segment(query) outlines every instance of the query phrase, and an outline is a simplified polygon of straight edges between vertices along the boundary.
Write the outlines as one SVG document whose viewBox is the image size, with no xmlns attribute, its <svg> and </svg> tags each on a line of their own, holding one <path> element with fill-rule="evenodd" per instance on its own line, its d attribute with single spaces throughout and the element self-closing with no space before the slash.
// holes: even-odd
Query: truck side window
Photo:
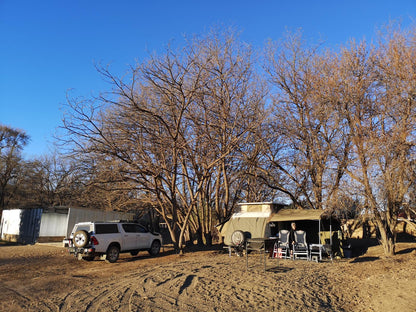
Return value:
<svg viewBox="0 0 416 312">
<path fill-rule="evenodd" d="M 130 233 L 146 233 L 147 231 L 144 227 L 138 224 L 122 224 L 122 226 L 125 232 Z"/>
<path fill-rule="evenodd" d="M 117 224 L 96 224 L 95 227 L 95 233 L 98 234 L 105 234 L 116 233 L 120 232 L 118 230 Z"/>
<path fill-rule="evenodd" d="M 134 224 L 122 224 L 123 230 L 127 233 L 134 233 L 135 231 Z"/>
<path fill-rule="evenodd" d="M 148 232 L 145 227 L 142 226 L 138 224 L 134 225 L 136 226 L 136 232 L 142 233 L 146 233 Z"/>
</svg>

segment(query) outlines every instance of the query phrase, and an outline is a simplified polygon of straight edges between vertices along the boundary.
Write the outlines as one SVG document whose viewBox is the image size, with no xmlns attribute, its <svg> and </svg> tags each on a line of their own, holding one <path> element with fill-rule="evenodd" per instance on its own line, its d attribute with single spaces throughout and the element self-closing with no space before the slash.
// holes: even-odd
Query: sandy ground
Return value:
<svg viewBox="0 0 416 312">
<path fill-rule="evenodd" d="M 234 256 L 229 257 L 227 253 L 218 250 L 190 252 L 183 256 L 175 255 L 169 249 L 152 259 L 145 251 L 134 257 L 124 253 L 116 264 L 111 264 L 98 260 L 90 262 L 76 260 L 62 247 L 44 245 L 20 246 L 0 246 L 0 311 L 402 311 L 416 311 L 416 243 L 402 243 L 398 245 L 398 255 L 391 259 L 383 258 L 380 246 L 371 247 L 366 254 L 358 258 L 319 263 L 302 261 L 268 259 L 266 273 L 258 255 L 250 254 L 248 260 L 249 268 L 246 267 L 246 258 Z"/>
</svg>

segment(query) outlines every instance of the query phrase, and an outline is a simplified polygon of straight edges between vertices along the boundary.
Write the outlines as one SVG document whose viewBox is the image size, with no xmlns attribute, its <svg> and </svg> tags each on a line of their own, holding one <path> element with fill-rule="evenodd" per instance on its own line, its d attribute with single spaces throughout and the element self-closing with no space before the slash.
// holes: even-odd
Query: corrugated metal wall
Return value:
<svg viewBox="0 0 416 312">
<path fill-rule="evenodd" d="M 34 244 L 37 240 L 39 233 L 40 226 L 42 214 L 42 208 L 35 209 L 26 209 L 22 211 L 21 218 L 21 224 L 19 236 L 19 242 L 25 244 Z"/>
<path fill-rule="evenodd" d="M 68 218 L 67 225 L 67 236 L 68 238 L 75 224 L 79 222 L 98 221 L 104 221 L 125 220 L 133 220 L 135 214 L 131 213 L 127 213 L 110 211 L 92 210 L 76 208 L 69 208 Z"/>
<path fill-rule="evenodd" d="M 60 212 L 44 212 L 42 215 L 39 234 L 40 237 L 65 237 L 67 231 L 68 209 L 64 210 L 66 211 Z"/>
</svg>

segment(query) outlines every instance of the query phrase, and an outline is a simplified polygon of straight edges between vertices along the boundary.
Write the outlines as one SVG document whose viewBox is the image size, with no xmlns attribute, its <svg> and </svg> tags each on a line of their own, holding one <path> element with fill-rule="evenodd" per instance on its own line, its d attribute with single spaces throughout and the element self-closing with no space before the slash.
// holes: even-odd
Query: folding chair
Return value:
<svg viewBox="0 0 416 312">
<path fill-rule="evenodd" d="M 278 258 L 282 258 L 286 259 L 290 257 L 289 252 L 290 248 L 289 243 L 289 231 L 287 230 L 280 230 L 279 233 L 278 250 Z"/>
<path fill-rule="evenodd" d="M 306 260 L 309 260 L 309 257 L 308 246 L 306 242 L 306 232 L 302 230 L 298 230 L 294 232 L 295 238 L 295 243 L 293 246 L 293 258 L 296 259 L 299 257 L 305 257 Z"/>
</svg>

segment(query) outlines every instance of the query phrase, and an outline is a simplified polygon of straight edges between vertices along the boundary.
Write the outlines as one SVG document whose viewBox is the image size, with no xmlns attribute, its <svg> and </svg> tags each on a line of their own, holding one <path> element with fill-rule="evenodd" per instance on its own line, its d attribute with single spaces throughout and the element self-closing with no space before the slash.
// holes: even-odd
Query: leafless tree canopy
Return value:
<svg viewBox="0 0 416 312">
<path fill-rule="evenodd" d="M 277 188 L 288 194 L 297 206 L 302 204 L 306 208 L 323 209 L 337 193 L 347 165 L 350 146 L 350 136 L 334 106 L 337 97 L 331 84 L 337 64 L 336 56 L 328 52 L 319 53 L 318 47 L 305 47 L 299 34 L 289 35 L 284 42 L 268 45 L 266 69 L 272 88 L 273 109 L 270 128 L 272 133 L 268 135 L 268 166 L 262 168 L 263 175 Z"/>
<path fill-rule="evenodd" d="M 274 90 L 274 121 L 277 134 L 270 145 L 273 150 L 272 168 L 287 179 L 283 185 L 273 181 L 273 177 L 268 178 L 272 184 L 284 189 L 291 187 L 291 197 L 304 200 L 304 205 L 319 209 L 324 208 L 331 209 L 335 202 L 339 205 L 339 195 L 352 194 L 373 217 L 378 227 L 386 255 L 394 254 L 394 231 L 398 213 L 409 200 L 409 191 L 414 179 L 414 145 L 416 68 L 415 57 L 415 30 L 405 31 L 391 26 L 379 38 L 378 45 L 352 41 L 337 53 L 322 52 L 316 47 L 303 47 L 302 39 L 295 34 L 282 43 L 269 46 L 266 69 Z"/>
<path fill-rule="evenodd" d="M 192 38 L 181 51 L 168 47 L 163 55 L 150 57 L 149 61 L 132 68 L 128 79 L 118 79 L 105 68 L 99 68 L 100 73 L 111 82 L 114 90 L 91 101 L 70 100 L 71 114 L 64 121 L 64 126 L 69 132 L 76 151 L 112 165 L 123 182 L 128 183 L 137 195 L 153 204 L 167 224 L 175 245 L 181 249 L 185 233 L 195 233 L 200 241 L 209 243 L 214 220 L 222 221 L 229 217 L 238 198 L 237 185 L 243 177 L 238 171 L 247 151 L 254 142 L 253 135 L 263 119 L 265 92 L 254 71 L 252 51 L 250 47 L 236 40 L 233 33 L 213 32 L 204 37 Z"/>
</svg>

